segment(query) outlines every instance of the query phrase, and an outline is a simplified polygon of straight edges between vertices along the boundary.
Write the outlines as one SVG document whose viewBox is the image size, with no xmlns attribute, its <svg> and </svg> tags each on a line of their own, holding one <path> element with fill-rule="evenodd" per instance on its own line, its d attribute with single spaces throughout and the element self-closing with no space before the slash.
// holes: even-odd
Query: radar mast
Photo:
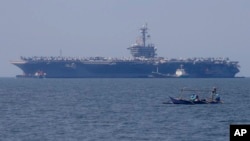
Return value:
<svg viewBox="0 0 250 141">
<path fill-rule="evenodd" d="M 148 28 L 147 27 L 147 23 L 143 25 L 140 29 L 141 33 L 142 33 L 143 47 L 146 47 L 146 35 L 148 32 L 147 33 Z"/>
<path fill-rule="evenodd" d="M 147 23 L 143 25 L 140 29 L 140 31 L 142 35 L 140 38 L 140 42 L 135 42 L 137 43 L 133 44 L 128 48 L 133 57 L 137 57 L 150 58 L 154 58 L 156 55 L 156 49 L 154 45 L 152 44 L 148 44 L 147 46 L 146 41 L 146 39 L 150 37 L 150 35 L 148 33 Z"/>
</svg>

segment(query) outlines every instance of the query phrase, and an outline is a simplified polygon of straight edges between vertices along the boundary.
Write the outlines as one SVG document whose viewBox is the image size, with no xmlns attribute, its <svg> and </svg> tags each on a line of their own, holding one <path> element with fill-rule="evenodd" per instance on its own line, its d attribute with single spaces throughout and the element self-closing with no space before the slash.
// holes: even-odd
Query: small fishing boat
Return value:
<svg viewBox="0 0 250 141">
<path fill-rule="evenodd" d="M 223 103 L 220 99 L 219 95 L 217 93 L 216 88 L 212 88 L 214 89 L 211 91 L 205 90 L 189 89 L 184 88 L 180 90 L 182 91 L 181 92 L 187 91 L 191 92 L 189 91 L 195 92 L 195 94 L 192 94 L 190 99 L 184 98 L 182 96 L 183 94 L 179 95 L 181 96 L 177 98 L 174 98 L 170 96 L 169 97 L 170 99 L 173 104 L 188 104 L 186 105 L 195 104 L 216 104 Z M 201 92 L 210 92 L 211 94 L 211 98 L 203 99 L 199 99 L 198 92 L 200 93 Z"/>
<path fill-rule="evenodd" d="M 218 104 L 223 102 L 221 101 L 216 101 L 214 100 L 215 101 L 210 101 L 203 99 L 204 100 L 194 101 L 185 99 L 181 99 L 177 98 L 169 97 L 172 103 L 175 104 Z"/>
</svg>

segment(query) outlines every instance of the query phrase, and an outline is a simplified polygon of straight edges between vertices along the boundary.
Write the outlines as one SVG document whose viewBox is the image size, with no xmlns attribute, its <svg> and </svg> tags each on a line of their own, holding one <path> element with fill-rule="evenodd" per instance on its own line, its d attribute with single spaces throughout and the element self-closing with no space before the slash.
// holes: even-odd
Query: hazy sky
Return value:
<svg viewBox="0 0 250 141">
<path fill-rule="evenodd" d="M 12 60 L 17 60 L 21 56 L 58 56 L 61 48 L 63 56 L 82 56 L 127 57 L 131 56 L 126 48 L 132 44 L 140 34 L 138 29 L 147 22 L 151 36 L 150 42 L 156 44 L 158 56 L 170 58 L 201 57 L 228 57 L 232 60 L 240 62 L 241 71 L 237 76 L 250 76 L 250 0 L 0 0 L 0 77 L 13 77 L 17 74 L 22 74 L 21 70 L 9 62 Z"/>
</svg>

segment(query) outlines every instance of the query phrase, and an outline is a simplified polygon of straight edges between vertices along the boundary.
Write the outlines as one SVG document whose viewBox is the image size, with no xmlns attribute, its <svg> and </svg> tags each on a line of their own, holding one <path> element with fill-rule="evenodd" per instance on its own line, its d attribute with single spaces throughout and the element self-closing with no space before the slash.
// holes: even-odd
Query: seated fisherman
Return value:
<svg viewBox="0 0 250 141">
<path fill-rule="evenodd" d="M 199 101 L 199 96 L 195 94 L 192 94 L 190 98 L 192 101 Z"/>
<path fill-rule="evenodd" d="M 199 98 L 198 94 L 197 96 L 196 94 L 195 101 L 200 101 Z"/>
</svg>

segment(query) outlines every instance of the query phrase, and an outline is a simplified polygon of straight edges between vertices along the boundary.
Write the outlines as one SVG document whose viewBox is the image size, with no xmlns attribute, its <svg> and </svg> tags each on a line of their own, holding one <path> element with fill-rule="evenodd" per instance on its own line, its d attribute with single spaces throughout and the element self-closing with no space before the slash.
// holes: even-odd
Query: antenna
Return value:
<svg viewBox="0 0 250 141">
<path fill-rule="evenodd" d="M 142 34 L 143 46 L 144 47 L 146 47 L 146 36 L 148 28 L 147 27 L 147 23 L 146 23 L 141 27 L 143 28 L 140 28 Z"/>
</svg>

